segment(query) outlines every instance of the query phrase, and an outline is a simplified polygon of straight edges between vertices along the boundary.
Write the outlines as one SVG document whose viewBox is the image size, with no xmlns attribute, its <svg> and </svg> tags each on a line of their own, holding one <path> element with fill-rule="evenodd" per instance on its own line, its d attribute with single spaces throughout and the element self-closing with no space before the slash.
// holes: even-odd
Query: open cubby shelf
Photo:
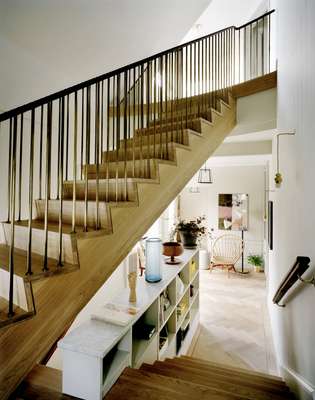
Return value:
<svg viewBox="0 0 315 400">
<path fill-rule="evenodd" d="M 182 262 L 178 265 L 171 265 L 163 264 L 162 274 L 163 278 L 159 283 L 148 283 L 143 278 L 139 278 L 137 284 L 137 301 L 136 305 L 138 312 L 130 320 L 126 326 L 120 326 L 98 320 L 90 320 L 72 331 L 57 344 L 62 351 L 63 361 L 63 393 L 84 399 L 92 399 L 101 400 L 118 378 L 125 367 L 139 368 L 142 363 L 152 363 L 157 360 L 174 357 L 178 354 L 186 354 L 199 324 L 199 255 L 198 250 L 185 250 L 181 257 Z M 112 301 L 123 306 L 130 307 L 129 298 L 129 289 L 127 288 Z M 178 311 L 181 306 L 182 311 L 179 316 Z"/>
</svg>

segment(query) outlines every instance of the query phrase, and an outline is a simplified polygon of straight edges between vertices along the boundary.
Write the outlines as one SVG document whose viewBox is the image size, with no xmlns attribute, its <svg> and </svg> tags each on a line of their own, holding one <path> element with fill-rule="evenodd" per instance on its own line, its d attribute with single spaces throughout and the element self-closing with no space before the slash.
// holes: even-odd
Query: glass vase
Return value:
<svg viewBox="0 0 315 400">
<path fill-rule="evenodd" d="M 161 264 L 162 260 L 162 243 L 161 239 L 157 238 L 150 238 L 146 240 L 146 258 L 145 277 L 146 281 L 153 283 L 155 282 L 159 282 L 162 278 Z"/>
</svg>

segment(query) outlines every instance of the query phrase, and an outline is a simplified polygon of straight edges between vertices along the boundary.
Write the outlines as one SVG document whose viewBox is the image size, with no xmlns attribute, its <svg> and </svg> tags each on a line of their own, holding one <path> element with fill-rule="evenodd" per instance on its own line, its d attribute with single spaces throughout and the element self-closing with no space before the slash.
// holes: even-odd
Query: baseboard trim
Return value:
<svg viewBox="0 0 315 400">
<path fill-rule="evenodd" d="M 287 384 L 295 395 L 297 399 L 302 400 L 315 400 L 315 387 L 314 387 L 297 373 L 289 368 L 280 365 L 281 374 Z"/>
</svg>

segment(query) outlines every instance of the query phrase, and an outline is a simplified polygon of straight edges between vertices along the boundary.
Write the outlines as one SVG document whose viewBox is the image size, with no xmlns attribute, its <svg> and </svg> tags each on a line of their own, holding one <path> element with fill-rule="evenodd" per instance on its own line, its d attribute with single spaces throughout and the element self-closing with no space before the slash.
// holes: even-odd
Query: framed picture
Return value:
<svg viewBox="0 0 315 400">
<path fill-rule="evenodd" d="M 269 249 L 272 250 L 273 250 L 273 203 L 272 201 L 268 201 L 268 241 Z"/>
<path fill-rule="evenodd" d="M 232 194 L 219 194 L 218 197 L 218 229 L 223 230 L 244 231 L 248 230 L 248 194 L 238 193 Z"/>
</svg>

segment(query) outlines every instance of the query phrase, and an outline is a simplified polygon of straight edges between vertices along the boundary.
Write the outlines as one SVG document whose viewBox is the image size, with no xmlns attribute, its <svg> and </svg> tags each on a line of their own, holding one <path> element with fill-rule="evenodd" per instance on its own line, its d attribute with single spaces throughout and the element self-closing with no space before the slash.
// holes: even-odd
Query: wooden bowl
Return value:
<svg viewBox="0 0 315 400">
<path fill-rule="evenodd" d="M 178 263 L 182 262 L 174 257 L 178 256 L 183 253 L 183 248 L 181 244 L 177 242 L 166 242 L 164 243 L 163 244 L 163 255 L 170 257 L 165 262 L 168 264 L 180 264 Z"/>
</svg>

